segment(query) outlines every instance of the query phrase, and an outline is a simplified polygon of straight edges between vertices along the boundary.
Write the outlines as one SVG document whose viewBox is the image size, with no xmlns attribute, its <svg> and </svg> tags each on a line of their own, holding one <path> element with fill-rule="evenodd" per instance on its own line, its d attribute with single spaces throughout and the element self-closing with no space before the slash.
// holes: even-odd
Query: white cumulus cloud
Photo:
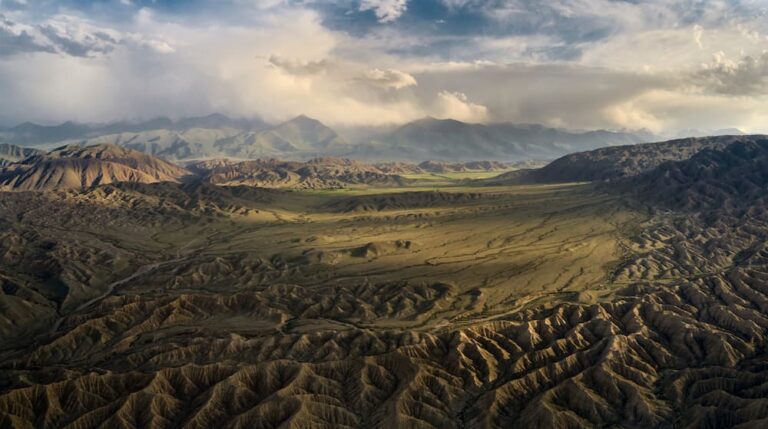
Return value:
<svg viewBox="0 0 768 429">
<path fill-rule="evenodd" d="M 437 94 L 436 110 L 434 116 L 438 118 L 447 118 L 476 123 L 486 122 L 488 119 L 488 110 L 485 106 L 471 102 L 465 94 L 460 92 L 442 91 Z"/>
<path fill-rule="evenodd" d="M 704 65 L 701 71 L 694 74 L 694 81 L 705 90 L 721 94 L 743 96 L 751 96 L 764 95 L 768 93 L 768 51 L 764 51 L 760 56 L 744 56 L 735 60 L 730 58 L 724 52 L 718 52 L 714 54 L 712 62 Z"/>
<path fill-rule="evenodd" d="M 375 14 L 379 21 L 383 23 L 397 20 L 407 9 L 407 0 L 361 0 L 359 11 L 363 11 L 372 10 Z"/>
<path fill-rule="evenodd" d="M 81 17 L 60 14 L 52 16 L 39 23 L 32 25 L 13 21 L 0 13 L 0 56 L 39 52 L 59 53 L 77 57 L 90 57 L 109 53 L 121 46 L 144 48 L 163 53 L 173 52 L 173 48 L 167 41 L 135 33 L 126 33 L 107 27 L 96 25 Z"/>
<path fill-rule="evenodd" d="M 411 86 L 417 85 L 416 79 L 410 74 L 394 69 L 383 69 L 375 68 L 364 71 L 364 80 L 369 83 L 382 88 L 400 89 Z"/>
</svg>

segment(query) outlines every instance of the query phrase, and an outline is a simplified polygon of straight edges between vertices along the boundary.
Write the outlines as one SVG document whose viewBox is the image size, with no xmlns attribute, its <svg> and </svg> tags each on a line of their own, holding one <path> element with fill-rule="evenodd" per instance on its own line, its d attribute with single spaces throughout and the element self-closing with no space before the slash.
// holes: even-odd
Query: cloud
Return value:
<svg viewBox="0 0 768 429">
<path fill-rule="evenodd" d="M 768 52 L 764 52 L 758 56 L 744 56 L 737 60 L 731 60 L 722 52 L 718 52 L 711 63 L 704 65 L 702 70 L 693 74 L 694 82 L 705 91 L 725 95 L 748 96 L 765 95 L 768 91 Z"/>
<path fill-rule="evenodd" d="M 703 32 L 704 34 L 703 28 L 699 25 L 694 25 L 693 28 L 693 38 L 695 43 L 698 47 L 699 49 L 703 49 L 704 47 L 702 42 Z"/>
<path fill-rule="evenodd" d="M 148 118 L 159 115 L 186 116 L 219 112 L 236 116 L 261 117 L 271 121 L 283 120 L 302 113 L 331 124 L 371 124 L 400 123 L 426 115 L 418 100 L 405 97 L 380 97 L 381 86 L 402 87 L 409 84 L 409 75 L 382 67 L 382 74 L 367 74 L 371 66 L 363 62 L 338 59 L 333 53 L 346 37 L 323 28 L 316 12 L 304 9 L 278 9 L 263 12 L 257 25 L 221 27 L 217 25 L 182 24 L 159 20 L 157 14 L 141 12 L 130 31 L 118 31 L 114 38 L 121 44 L 105 54 L 88 50 L 89 56 L 61 54 L 61 48 L 56 46 L 55 53 L 37 52 L 0 59 L 0 90 L 6 102 L 0 104 L 0 120 L 8 124 L 29 120 L 48 123 L 72 120 L 85 122 Z M 141 34 L 144 40 L 166 40 L 175 49 L 168 54 L 141 47 L 128 39 L 128 34 Z M 75 41 L 92 40 L 65 33 Z M 361 85 L 359 79 L 378 78 Z"/>
<path fill-rule="evenodd" d="M 76 18 L 69 16 L 57 16 L 38 26 L 38 30 L 59 51 L 68 55 L 85 57 L 97 54 L 109 53 L 119 44 L 118 40 L 119 36 L 115 31 L 94 28 Z"/>
<path fill-rule="evenodd" d="M 438 118 L 447 118 L 459 120 L 467 122 L 478 123 L 486 122 L 488 119 L 488 109 L 484 106 L 471 102 L 465 94 L 460 92 L 440 91 L 437 96 L 434 116 Z"/>
<path fill-rule="evenodd" d="M 400 89 L 411 86 L 417 85 L 416 79 L 410 74 L 394 69 L 381 69 L 375 68 L 365 71 L 361 80 L 375 86 L 387 89 Z"/>
<path fill-rule="evenodd" d="M 375 14 L 379 21 L 383 23 L 395 21 L 407 10 L 407 0 L 361 0 L 359 11 L 365 11 L 372 10 Z"/>
<path fill-rule="evenodd" d="M 37 33 L 34 28 L 16 23 L 8 19 L 2 14 L 0 14 L 0 56 L 6 56 L 15 55 L 28 52 L 55 52 L 55 48 Z"/>
<path fill-rule="evenodd" d="M 300 76 L 305 75 L 314 75 L 326 72 L 331 66 L 330 62 L 325 59 L 314 61 L 307 61 L 291 60 L 275 55 L 270 55 L 267 62 L 272 66 L 277 68 L 289 74 Z"/>
<path fill-rule="evenodd" d="M 627 121 L 632 124 L 644 123 L 647 127 L 663 134 L 672 134 L 676 131 L 689 128 L 709 130 L 733 127 L 747 132 L 764 133 L 768 122 L 768 112 L 763 108 L 768 102 L 768 97 L 764 96 L 745 98 L 732 98 L 714 94 L 688 93 L 671 90 L 652 90 L 640 94 L 616 106 L 617 111 L 604 113 L 625 117 L 614 119 Z"/>
<path fill-rule="evenodd" d="M 164 53 L 172 52 L 173 48 L 167 42 L 160 39 L 142 36 L 137 34 L 125 33 L 109 28 L 96 26 L 79 17 L 67 15 L 55 15 L 38 24 L 32 25 L 15 22 L 0 13 L 0 56 L 7 56 L 28 53 L 42 52 L 57 53 L 79 57 L 91 57 L 96 55 L 107 54 L 122 46 L 140 47 Z"/>
<path fill-rule="evenodd" d="M 660 132 L 670 127 L 766 129 L 768 114 L 765 45 L 768 27 L 756 1 L 733 3 L 723 0 L 554 0 L 548 3 L 532 0 L 350 0 L 343 2 L 300 0 L 196 0 L 192 8 L 177 2 L 121 2 L 45 1 L 21 5 L 3 0 L 0 19 L 0 92 L 6 102 L 0 105 L 1 122 L 82 120 L 95 121 L 204 114 L 214 112 L 279 120 L 303 113 L 333 125 L 400 123 L 428 115 L 480 122 L 503 121 L 546 124 L 578 129 L 647 127 Z"/>
<path fill-rule="evenodd" d="M 28 5 L 28 0 L 0 0 L 0 6 L 7 10 L 20 10 L 26 8 Z"/>
<path fill-rule="evenodd" d="M 465 94 L 469 100 L 486 108 L 489 121 L 505 121 L 554 125 L 572 128 L 642 128 L 645 124 L 631 124 L 617 121 L 615 117 L 609 117 L 604 111 L 654 89 L 672 89 L 677 83 L 668 76 L 619 71 L 573 64 L 532 64 L 522 63 L 504 64 L 448 63 L 434 65 L 414 74 L 421 84 L 415 89 L 420 99 L 426 99 L 447 88 Z"/>
</svg>

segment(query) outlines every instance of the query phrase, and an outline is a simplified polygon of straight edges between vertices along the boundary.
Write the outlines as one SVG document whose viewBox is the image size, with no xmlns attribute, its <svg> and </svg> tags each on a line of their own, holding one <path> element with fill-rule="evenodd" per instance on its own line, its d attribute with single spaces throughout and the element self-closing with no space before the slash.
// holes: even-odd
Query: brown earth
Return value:
<svg viewBox="0 0 768 429">
<path fill-rule="evenodd" d="M 175 183 L 106 185 L 81 191 L 0 193 L 0 427 L 378 428 L 401 427 L 421 428 L 518 427 L 569 428 L 615 427 L 758 428 L 768 423 L 766 345 L 768 326 L 768 216 L 756 189 L 762 188 L 763 143 L 755 142 L 665 165 L 631 181 L 638 191 L 587 184 L 442 188 L 438 191 L 379 189 L 317 193 Z M 642 186 L 664 187 L 665 198 L 656 198 Z M 719 179 L 718 193 L 708 190 Z M 668 199 L 667 192 L 686 197 Z"/>
</svg>

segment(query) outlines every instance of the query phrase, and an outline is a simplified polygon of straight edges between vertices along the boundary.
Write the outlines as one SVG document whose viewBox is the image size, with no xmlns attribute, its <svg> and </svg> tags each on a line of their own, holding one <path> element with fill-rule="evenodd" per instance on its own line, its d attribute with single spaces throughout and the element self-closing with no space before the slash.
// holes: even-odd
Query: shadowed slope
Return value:
<svg viewBox="0 0 768 429">
<path fill-rule="evenodd" d="M 735 142 L 751 141 L 763 138 L 762 136 L 742 135 L 738 136 L 724 136 L 680 139 L 665 142 L 601 148 L 596 150 L 571 154 L 560 158 L 539 169 L 523 170 L 506 173 L 490 180 L 493 183 L 559 183 L 612 180 L 639 175 L 669 161 L 685 160 L 705 149 L 721 149 Z"/>
<path fill-rule="evenodd" d="M 35 149 L 22 147 L 10 144 L 6 144 L 0 144 L 0 167 L 3 167 L 11 163 L 20 161 L 30 156 L 38 154 L 42 154 L 45 152 Z"/>
</svg>

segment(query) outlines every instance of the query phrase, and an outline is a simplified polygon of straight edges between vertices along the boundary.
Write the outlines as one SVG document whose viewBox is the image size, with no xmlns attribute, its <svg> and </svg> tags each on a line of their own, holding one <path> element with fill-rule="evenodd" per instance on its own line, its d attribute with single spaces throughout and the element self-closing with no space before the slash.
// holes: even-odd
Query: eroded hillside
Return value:
<svg viewBox="0 0 768 429">
<path fill-rule="evenodd" d="M 592 184 L 341 190 L 303 192 L 174 183 L 108 185 L 81 191 L 0 194 L 3 238 L 0 242 L 0 336 L 0 425 L 11 427 L 318 427 L 405 427 L 424 428 L 513 427 L 762 427 L 768 417 L 765 404 L 768 258 L 765 242 L 768 223 L 761 198 L 743 199 L 765 185 L 764 177 L 752 167 L 763 163 L 764 143 L 752 142 L 660 167 L 631 181 L 632 189 Z M 744 204 L 711 204 L 713 196 L 739 198 Z M 714 193 L 707 182 L 729 177 Z"/>
<path fill-rule="evenodd" d="M 149 183 L 166 182 L 177 182 L 192 174 L 183 168 L 159 158 L 111 144 L 102 144 L 84 147 L 79 145 L 63 146 L 52 151 L 43 153 L 38 151 L 31 152 L 29 156 L 0 168 L 0 190 L 9 191 L 39 191 L 61 189 L 85 189 L 100 185 L 122 182 Z"/>
</svg>

